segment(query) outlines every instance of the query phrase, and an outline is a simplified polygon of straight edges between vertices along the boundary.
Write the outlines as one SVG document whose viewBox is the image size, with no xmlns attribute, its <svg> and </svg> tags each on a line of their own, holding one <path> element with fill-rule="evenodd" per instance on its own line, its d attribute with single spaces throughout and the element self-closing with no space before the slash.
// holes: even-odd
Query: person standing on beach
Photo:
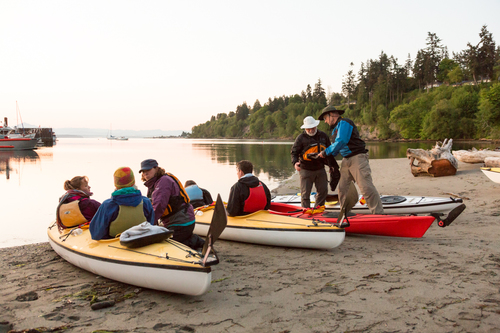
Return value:
<svg viewBox="0 0 500 333">
<path fill-rule="evenodd" d="M 236 165 L 238 180 L 231 188 L 227 205 L 227 213 L 231 216 L 239 216 L 249 214 L 261 210 L 265 210 L 269 209 L 271 202 L 271 195 L 269 190 L 265 184 L 252 174 L 253 170 L 253 165 L 250 161 L 242 160 L 237 163 Z"/>
<path fill-rule="evenodd" d="M 315 185 L 317 193 L 315 200 L 316 205 L 324 206 L 328 192 L 328 181 L 325 169 L 325 164 L 330 165 L 330 175 L 332 179 L 331 186 L 334 191 L 340 178 L 339 167 L 333 155 L 325 159 L 319 159 L 317 155 L 331 145 L 330 139 L 327 134 L 317 129 L 320 121 L 315 119 L 311 116 L 307 116 L 303 121 L 301 128 L 305 130 L 296 139 L 291 150 L 291 160 L 294 167 L 299 173 L 300 177 L 301 197 L 301 206 L 305 208 L 310 208 L 310 197 L 313 184 Z"/>
<path fill-rule="evenodd" d="M 342 110 L 338 110 L 333 106 L 328 106 L 323 109 L 321 114 L 318 119 L 323 120 L 329 125 L 332 130 L 332 144 L 319 154 L 322 159 L 328 156 L 335 156 L 340 153 L 343 158 L 341 163 L 339 187 L 339 199 L 341 204 L 344 203 L 350 184 L 354 180 L 357 184 L 372 214 L 384 214 L 383 205 L 380 196 L 372 181 L 368 152 L 364 141 L 360 138 L 358 129 L 351 119 L 340 117 L 346 111 Z"/>
<path fill-rule="evenodd" d="M 204 240 L 197 235 L 193 233 L 195 225 L 195 217 L 193 207 L 190 203 L 189 197 L 180 181 L 172 174 L 167 172 L 159 166 L 157 161 L 153 159 L 148 159 L 141 162 L 141 167 L 140 171 L 144 185 L 148 188 L 147 197 L 151 198 L 154 210 L 155 222 L 165 227 L 174 232 L 172 239 L 195 249 L 203 248 Z"/>
</svg>

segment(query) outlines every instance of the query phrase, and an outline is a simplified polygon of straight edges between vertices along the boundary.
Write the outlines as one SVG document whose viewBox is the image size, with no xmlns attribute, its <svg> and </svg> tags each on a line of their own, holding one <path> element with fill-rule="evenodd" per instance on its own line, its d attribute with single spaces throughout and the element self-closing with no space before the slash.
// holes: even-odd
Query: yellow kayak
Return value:
<svg viewBox="0 0 500 333">
<path fill-rule="evenodd" d="M 344 229 L 335 227 L 330 223 L 322 223 L 322 222 L 272 214 L 267 211 L 259 211 L 248 215 L 235 217 L 227 216 L 227 226 L 219 237 L 221 239 L 250 243 L 275 246 L 321 249 L 331 249 L 340 245 L 343 241 L 345 237 L 345 233 Z M 196 223 L 194 232 L 203 236 L 207 234 L 214 210 L 210 207 L 195 209 Z"/>
<path fill-rule="evenodd" d="M 66 229 L 60 233 L 55 222 L 52 222 L 48 229 L 49 242 L 56 253 L 69 262 L 81 268 L 96 274 L 118 281 L 142 287 L 181 294 L 194 295 L 202 295 L 208 290 L 211 283 L 211 267 L 203 267 L 201 254 L 182 244 L 170 239 L 136 248 L 128 248 L 120 244 L 120 238 L 98 241 L 92 240 L 88 228 L 78 228 Z"/>
</svg>

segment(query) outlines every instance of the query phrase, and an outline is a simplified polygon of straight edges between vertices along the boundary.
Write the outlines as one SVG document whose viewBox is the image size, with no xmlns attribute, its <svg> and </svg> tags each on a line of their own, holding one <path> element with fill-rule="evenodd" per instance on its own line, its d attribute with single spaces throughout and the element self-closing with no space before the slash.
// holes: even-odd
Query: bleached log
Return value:
<svg viewBox="0 0 500 333">
<path fill-rule="evenodd" d="M 493 151 L 488 149 L 478 150 L 475 147 L 470 150 L 463 150 L 453 151 L 453 154 L 459 161 L 467 163 L 485 163 L 485 158 L 490 157 L 500 157 L 500 151 Z"/>
<path fill-rule="evenodd" d="M 407 156 L 410 160 L 411 172 L 415 177 L 425 175 L 437 177 L 441 176 L 454 175 L 458 168 L 458 161 L 451 152 L 453 139 L 445 139 L 443 143 L 439 142 L 430 150 L 416 149 L 407 148 Z"/>
<path fill-rule="evenodd" d="M 487 167 L 500 167 L 500 157 L 486 157 L 484 160 L 484 166 Z"/>
</svg>

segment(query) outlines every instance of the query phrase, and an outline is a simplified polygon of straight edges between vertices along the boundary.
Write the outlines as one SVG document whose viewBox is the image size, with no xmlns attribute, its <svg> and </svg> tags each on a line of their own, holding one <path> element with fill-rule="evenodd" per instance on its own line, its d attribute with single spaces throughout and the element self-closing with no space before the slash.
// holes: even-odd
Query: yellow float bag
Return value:
<svg viewBox="0 0 500 333">
<path fill-rule="evenodd" d="M 68 203 L 62 204 L 59 208 L 59 216 L 62 223 L 64 227 L 68 228 L 76 226 L 88 222 L 81 212 L 79 208 L 79 200 L 75 200 Z"/>
</svg>

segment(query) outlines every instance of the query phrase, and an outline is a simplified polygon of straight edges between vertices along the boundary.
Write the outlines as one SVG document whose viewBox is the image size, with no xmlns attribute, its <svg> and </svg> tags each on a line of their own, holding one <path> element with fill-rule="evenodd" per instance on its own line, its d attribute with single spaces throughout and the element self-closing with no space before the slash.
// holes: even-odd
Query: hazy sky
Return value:
<svg viewBox="0 0 500 333">
<path fill-rule="evenodd" d="M 55 1 L 49 0 L 23 1 L 0 0 L 0 118 L 9 117 L 10 125 L 16 125 L 16 99 L 24 122 L 45 127 L 82 127 L 130 129 L 191 130 L 192 126 L 206 122 L 212 115 L 233 111 L 246 100 L 251 107 L 257 98 L 263 105 L 270 97 L 300 93 L 309 84 L 313 87 L 320 77 L 326 92 L 340 92 L 343 77 L 353 61 L 355 73 L 367 59 L 377 59 L 382 51 L 397 58 L 401 66 L 409 55 L 414 59 L 418 50 L 425 47 L 428 32 L 436 33 L 450 52 L 465 50 L 467 42 L 478 43 L 481 26 L 486 24 L 496 43 L 500 45 L 500 0 L 452 1 L 373 1 L 336 1 L 271 1 L 191 1 L 187 0 L 165 1 Z"/>
</svg>

